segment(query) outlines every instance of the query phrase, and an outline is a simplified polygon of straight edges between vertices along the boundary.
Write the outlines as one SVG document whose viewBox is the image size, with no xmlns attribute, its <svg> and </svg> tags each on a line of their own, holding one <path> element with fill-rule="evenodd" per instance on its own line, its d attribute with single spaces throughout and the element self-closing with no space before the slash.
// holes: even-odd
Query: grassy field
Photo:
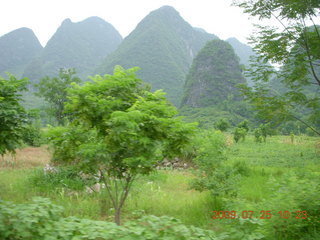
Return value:
<svg viewBox="0 0 320 240">
<path fill-rule="evenodd" d="M 320 176 L 320 143 L 319 138 L 301 136 L 297 136 L 293 139 L 288 136 L 275 136 L 268 138 L 266 143 L 256 143 L 251 135 L 244 142 L 234 143 L 228 137 L 227 159 L 226 163 L 232 166 L 236 164 L 240 165 L 245 173 L 237 184 L 238 192 L 237 197 L 222 197 L 214 198 L 209 191 L 199 192 L 190 188 L 190 182 L 195 177 L 192 169 L 183 171 L 173 170 L 162 170 L 147 176 L 140 177 L 135 183 L 129 196 L 123 211 L 124 221 L 132 219 L 141 214 L 164 215 L 172 216 L 181 219 L 183 223 L 222 232 L 233 224 L 225 220 L 218 221 L 212 219 L 212 211 L 243 211 L 243 209 L 265 210 L 269 207 L 276 208 L 271 204 L 283 195 L 274 195 L 276 183 L 286 182 L 290 178 L 297 178 L 297 183 L 302 180 L 298 177 L 306 175 L 307 180 L 312 174 Z M 101 193 L 88 194 L 83 191 L 73 191 L 63 187 L 51 188 L 44 184 L 35 185 L 33 179 L 42 175 L 44 165 L 50 161 L 50 154 L 46 147 L 34 148 L 29 147 L 18 151 L 16 157 L 6 156 L 1 159 L 0 172 L 0 199 L 13 201 L 19 203 L 30 201 L 35 196 L 43 196 L 64 207 L 66 216 L 73 215 L 80 217 L 113 221 L 113 210 L 110 203 L 101 204 L 105 196 Z M 294 202 L 288 195 L 288 203 L 281 206 L 288 209 Z M 288 183 L 289 190 L 296 188 Z M 291 177 L 291 173 L 297 174 Z"/>
</svg>

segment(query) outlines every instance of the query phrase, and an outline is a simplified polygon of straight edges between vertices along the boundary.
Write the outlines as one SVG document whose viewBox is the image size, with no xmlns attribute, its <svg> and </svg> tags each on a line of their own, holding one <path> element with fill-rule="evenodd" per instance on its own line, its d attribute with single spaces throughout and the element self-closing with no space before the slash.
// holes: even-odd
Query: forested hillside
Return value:
<svg viewBox="0 0 320 240">
<path fill-rule="evenodd" d="M 152 85 L 152 89 L 163 89 L 167 92 L 167 96 L 170 101 L 177 105 L 179 104 L 186 75 L 194 57 L 204 44 L 209 40 L 216 38 L 216 36 L 207 33 L 202 30 L 196 29 L 184 20 L 174 8 L 168 6 L 164 6 L 159 9 L 152 12 L 141 21 L 133 32 L 126 38 L 115 52 L 106 58 L 102 65 L 95 71 L 100 74 L 111 73 L 115 65 L 120 65 L 127 68 L 138 66 L 142 69 L 137 74 L 143 80 Z"/>
<path fill-rule="evenodd" d="M 186 79 L 186 82 L 184 88 L 184 93 L 181 104 L 182 110 L 183 113 L 189 116 L 194 120 L 199 120 L 201 123 L 200 115 L 208 115 L 205 117 L 226 117 L 230 120 L 234 118 L 233 114 L 245 114 L 239 106 L 238 104 L 241 99 L 240 93 L 236 85 L 241 83 L 245 83 L 245 80 L 242 74 L 238 58 L 230 44 L 221 40 L 212 40 L 205 45 L 194 60 Z M 214 119 L 206 120 L 206 122 L 213 124 Z"/>
<path fill-rule="evenodd" d="M 42 50 L 42 46 L 32 30 L 28 28 L 19 28 L 0 37 L 0 76 L 6 77 L 5 72 L 9 72 L 13 74 L 18 77 L 21 76 L 26 66 L 34 56 L 38 54 Z"/>
<path fill-rule="evenodd" d="M 249 46 L 239 41 L 238 39 L 234 38 L 228 38 L 226 41 L 232 46 L 236 54 L 239 58 L 240 59 L 240 63 L 246 66 L 249 66 L 250 62 L 249 61 L 251 56 L 254 56 L 255 54 L 252 48 Z"/>
<path fill-rule="evenodd" d="M 97 66 L 108 54 L 116 49 L 122 40 L 121 36 L 113 26 L 102 19 L 97 17 L 92 17 L 80 22 L 74 23 L 69 19 L 64 20 L 56 32 L 48 42 L 43 50 L 28 66 L 23 74 L 34 82 L 47 75 L 49 76 L 53 76 L 57 74 L 60 68 L 75 68 L 79 76 L 85 79 L 90 75 Z"/>
<path fill-rule="evenodd" d="M 250 64 L 250 57 L 255 56 L 257 56 L 256 55 L 252 48 L 249 46 L 239 41 L 238 39 L 234 38 L 230 38 L 226 40 L 233 48 L 235 52 L 239 58 L 240 62 L 243 66 L 243 67 L 248 68 Z M 250 77 L 246 77 L 247 82 L 250 86 L 253 84 L 251 79 Z"/>
</svg>

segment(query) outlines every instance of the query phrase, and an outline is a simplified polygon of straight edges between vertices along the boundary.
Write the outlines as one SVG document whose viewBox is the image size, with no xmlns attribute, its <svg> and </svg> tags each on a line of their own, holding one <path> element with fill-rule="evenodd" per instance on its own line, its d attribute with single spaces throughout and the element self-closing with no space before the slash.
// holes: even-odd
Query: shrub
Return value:
<svg viewBox="0 0 320 240">
<path fill-rule="evenodd" d="M 19 240 L 17 239 L 31 240 L 35 239 L 40 240 L 54 240 L 58 239 L 69 240 L 77 239 L 90 240 L 126 240 L 130 239 L 134 240 L 155 239 L 163 240 L 168 239 L 186 239 L 190 240 L 207 239 L 218 239 L 212 231 L 200 229 L 192 226 L 188 227 L 184 225 L 178 220 L 174 218 L 165 216 L 161 217 L 151 216 L 145 216 L 135 221 L 131 221 L 120 227 L 114 223 L 102 221 L 97 221 L 72 217 L 62 218 L 62 208 L 51 203 L 49 200 L 41 198 L 35 198 L 32 203 L 26 204 L 14 204 L 2 201 L 0 205 L 0 237 L 4 240 Z"/>
<path fill-rule="evenodd" d="M 247 136 L 247 131 L 246 129 L 241 127 L 237 127 L 234 132 L 234 139 L 236 143 L 240 140 L 242 139 L 244 141 L 245 139 L 246 134 Z"/>
<path fill-rule="evenodd" d="M 265 189 L 273 193 L 265 199 L 259 202 L 251 202 L 240 197 L 241 195 L 236 199 L 227 198 L 225 202 L 227 209 L 231 209 L 241 214 L 243 210 L 255 211 L 252 219 L 236 219 L 228 222 L 228 228 L 231 228 L 227 232 L 232 236 L 242 234 L 242 239 L 274 239 L 281 240 L 302 239 L 317 240 L 320 233 L 320 206 L 319 195 L 320 197 L 319 174 L 309 172 L 304 174 L 291 172 L 283 175 L 280 180 L 272 178 L 265 184 Z M 268 219 L 260 219 L 261 215 L 261 211 L 269 211 L 273 215 Z M 248 237 L 255 232 L 260 238 L 250 238 Z M 291 215 L 285 218 L 284 212 Z M 227 239 L 241 239 L 231 237 Z"/>
<path fill-rule="evenodd" d="M 263 142 L 262 141 L 262 133 L 260 128 L 256 128 L 254 131 L 255 141 L 259 143 Z"/>
<path fill-rule="evenodd" d="M 41 145 L 43 140 L 42 138 L 41 127 L 41 122 L 39 112 L 38 110 L 34 109 L 35 110 L 30 110 L 27 115 L 28 115 L 28 124 L 26 124 L 26 126 L 23 132 L 23 142 L 30 146 L 34 146 L 37 147 Z"/>
<path fill-rule="evenodd" d="M 64 167 L 60 166 L 62 167 L 57 168 L 56 167 L 57 171 L 45 173 L 42 169 L 37 170 L 34 175 L 29 178 L 30 184 L 37 188 L 39 188 L 43 191 L 53 191 L 59 188 L 67 188 L 73 190 L 83 190 L 86 185 L 91 185 L 95 182 L 89 180 L 85 180 L 81 178 L 79 174 L 80 170 L 75 169 L 71 167 Z"/>
<path fill-rule="evenodd" d="M 228 120 L 224 118 L 222 118 L 215 122 L 214 127 L 219 130 L 223 132 L 227 130 L 230 126 L 230 124 Z"/>
<path fill-rule="evenodd" d="M 239 177 L 235 173 L 235 169 L 231 167 L 224 164 L 226 160 L 226 139 L 224 135 L 219 131 L 204 131 L 198 136 L 197 143 L 198 147 L 197 152 L 197 156 L 194 160 L 194 162 L 199 169 L 196 173 L 198 177 L 192 181 L 191 187 L 195 189 L 201 191 L 206 190 L 210 190 L 215 197 L 226 194 L 229 195 L 234 195 L 236 191 L 235 192 L 237 182 Z"/>
</svg>

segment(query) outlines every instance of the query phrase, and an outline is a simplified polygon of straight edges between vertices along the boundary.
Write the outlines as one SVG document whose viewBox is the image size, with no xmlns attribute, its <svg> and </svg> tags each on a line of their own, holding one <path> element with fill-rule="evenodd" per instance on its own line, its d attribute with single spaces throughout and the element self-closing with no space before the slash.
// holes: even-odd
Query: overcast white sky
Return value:
<svg viewBox="0 0 320 240">
<path fill-rule="evenodd" d="M 32 29 L 35 33 L 44 47 L 64 19 L 69 18 L 74 22 L 81 21 L 92 16 L 97 16 L 102 18 L 114 26 L 120 33 L 125 38 L 148 13 L 164 5 L 169 5 L 175 8 L 185 20 L 195 27 L 204 28 L 207 32 L 215 34 L 222 39 L 226 39 L 230 37 L 235 37 L 244 43 L 252 30 L 252 23 L 248 19 L 248 15 L 242 14 L 242 9 L 235 7 L 231 7 L 232 0 L 0 0 L 0 7 L 1 11 L 0 18 L 0 36 L 21 27 L 27 27 Z"/>
</svg>

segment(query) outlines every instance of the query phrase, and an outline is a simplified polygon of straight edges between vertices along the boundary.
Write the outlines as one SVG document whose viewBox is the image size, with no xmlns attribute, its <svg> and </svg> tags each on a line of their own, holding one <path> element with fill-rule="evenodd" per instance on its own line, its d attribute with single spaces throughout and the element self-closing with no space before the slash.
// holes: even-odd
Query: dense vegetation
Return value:
<svg viewBox="0 0 320 240">
<path fill-rule="evenodd" d="M 64 20 L 56 32 L 51 38 L 41 53 L 33 59 L 33 60 L 26 68 L 23 75 L 28 77 L 33 82 L 38 82 L 40 78 L 47 76 L 52 77 L 56 75 L 58 69 L 63 68 L 75 68 L 79 76 L 85 80 L 93 71 L 102 60 L 103 58 L 116 49 L 122 40 L 121 36 L 118 32 L 112 25 L 97 17 L 92 17 L 77 23 L 72 23 L 70 19 Z"/>
<path fill-rule="evenodd" d="M 166 6 L 152 12 L 141 21 L 133 32 L 127 37 L 124 40 L 117 50 L 107 58 L 104 62 L 97 70 L 98 74 L 112 73 L 114 66 L 118 64 L 126 68 L 138 66 L 142 69 L 138 73 L 139 77 L 146 82 L 151 84 L 152 89 L 163 89 L 167 94 L 168 99 L 178 107 L 179 104 L 186 75 L 194 57 L 207 41 L 216 38 L 214 35 L 195 29 L 184 20 L 174 8 Z"/>
<path fill-rule="evenodd" d="M 74 69 L 61 68 L 54 76 L 43 77 L 34 87 L 40 100 L 49 106 L 46 111 L 24 109 L 22 95 L 25 91 L 30 98 L 26 78 L 20 79 L 11 74 L 0 80 L 0 239 L 8 240 L 29 239 L 49 240 L 54 239 L 142 239 L 287 240 L 318 240 L 320 236 L 320 197 L 319 86 L 319 27 L 307 27 L 304 20 L 318 16 L 320 7 L 318 1 L 281 1 L 243 0 L 234 2 L 251 15 L 266 18 L 279 15 L 278 20 L 290 20 L 285 32 L 263 26 L 252 38 L 257 54 L 246 72 L 252 81 L 252 85 L 246 85 L 237 56 L 229 43 L 217 39 L 204 43 L 206 39 L 214 37 L 198 29 L 191 28 L 172 7 L 164 7 L 150 14 L 109 58 L 118 61 L 117 57 L 137 58 L 145 69 L 155 69 L 149 77 L 157 76 L 169 88 L 168 75 L 183 77 L 190 66 L 180 111 L 167 98 L 162 90 L 151 91 L 151 86 L 136 76 L 137 68 L 125 69 L 117 65 L 113 74 L 96 75 L 89 81 L 81 81 Z M 155 55 L 139 55 L 142 50 L 150 50 L 150 43 L 159 42 L 162 49 L 154 49 Z M 74 24 L 67 20 L 60 29 L 72 29 Z M 277 71 L 268 61 L 281 65 Z M 178 115 L 187 115 L 186 121 Z M 193 55 L 199 51 L 191 65 Z M 200 123 L 187 123 L 196 120 Z"/>
<path fill-rule="evenodd" d="M 320 98 L 319 91 L 320 87 L 319 66 L 320 55 L 319 54 L 320 39 L 319 28 L 315 23 L 315 19 L 319 16 L 319 10 L 320 6 L 318 1 L 309 1 L 305 2 L 297 1 L 291 1 L 284 4 L 280 1 L 274 0 L 272 6 L 263 1 L 258 0 L 256 1 L 238 1 L 234 4 L 241 7 L 252 16 L 257 16 L 261 19 L 267 19 L 274 17 L 283 25 L 284 31 L 280 27 L 257 25 L 257 34 L 252 35 L 251 39 L 258 56 L 252 63 L 248 73 L 254 82 L 254 87 L 242 86 L 242 90 L 255 109 L 259 117 L 276 125 L 283 122 L 294 121 L 298 122 L 303 125 L 315 134 L 320 135 L 320 110 Z M 282 67 L 278 71 L 268 64 L 268 62 L 278 64 Z M 280 86 L 282 89 L 273 89 L 274 86 Z M 306 22 L 310 22 L 311 26 Z"/>
<path fill-rule="evenodd" d="M 0 234 L 9 234 L 14 232 L 28 236 L 40 236 L 46 232 L 48 237 L 58 234 L 71 236 L 75 235 L 94 239 L 99 236 L 109 239 L 111 233 L 121 237 L 120 228 L 127 233 L 129 226 L 137 226 L 135 239 L 147 239 L 146 234 L 153 234 L 159 238 L 173 234 L 172 239 L 178 239 L 179 234 L 196 237 L 201 233 L 204 239 L 271 239 L 303 239 L 316 240 L 319 236 L 319 206 L 318 202 L 319 190 L 319 140 L 313 137 L 295 136 L 293 142 L 291 137 L 276 136 L 270 137 L 266 143 L 256 143 L 253 136 L 247 137 L 245 141 L 236 144 L 232 141 L 231 136 L 212 131 L 200 133 L 193 141 L 193 145 L 197 152 L 197 158 L 192 161 L 199 166 L 199 172 L 191 169 L 182 171 L 171 169 L 157 171 L 148 176 L 138 178 L 133 185 L 123 210 L 123 228 L 104 221 L 112 221 L 114 211 L 110 199 L 103 205 L 104 193 L 89 193 L 85 191 L 87 183 L 71 168 L 59 168 L 58 172 L 45 173 L 41 167 L 33 169 L 19 168 L 23 163 L 37 157 L 33 154 L 28 156 L 28 150 L 21 154 L 16 165 L 1 170 L 0 179 L 1 189 L 0 198 L 6 201 L 13 201 L 14 205 L 2 202 L 1 221 L 8 223 L 9 218 L 13 224 L 1 224 Z M 34 196 L 48 197 L 56 205 L 63 206 L 64 210 L 61 216 L 61 207 L 49 204 L 48 200 L 39 200 L 31 201 Z M 236 211 L 238 219 L 226 219 L 227 212 Z M 208 229 L 215 232 L 206 233 L 199 229 L 195 230 L 191 225 L 204 229 Z M 38 228 L 34 228 L 26 219 L 33 219 Z M 307 211 L 308 218 L 304 219 L 303 211 Z M 254 211 L 253 218 L 249 218 L 250 211 Z M 261 216 L 271 209 L 270 215 Z M 34 166 L 43 166 L 45 163 L 38 163 Z M 107 234 L 102 228 L 110 229 Z M 219 216 L 214 211 L 221 211 Z M 191 187 L 202 191 L 194 191 Z M 181 222 L 173 219 L 180 218 Z M 93 225 L 102 227 L 97 229 Z M 203 172 L 209 177 L 205 178 Z M 209 238 L 207 234 L 215 237 Z M 160 217 L 166 215 L 171 217 Z"/>
<path fill-rule="evenodd" d="M 39 41 L 31 29 L 25 28 L 20 28 L 0 37 L 0 76 L 5 77 L 7 71 L 18 77 L 21 77 L 26 67 L 30 62 L 32 58 L 39 54 L 43 49 Z"/>
<path fill-rule="evenodd" d="M 206 44 L 195 58 L 187 76 L 184 88 L 184 94 L 181 105 L 181 111 L 183 115 L 185 115 L 194 120 L 200 121 L 203 126 L 208 126 L 209 123 L 213 128 L 213 123 L 220 118 L 226 118 L 234 124 L 237 120 L 248 116 L 246 110 L 246 105 L 242 103 L 239 89 L 238 89 L 236 84 L 245 83 L 245 80 L 242 75 L 238 57 L 236 55 L 230 44 L 221 40 L 212 40 Z"/>
</svg>

